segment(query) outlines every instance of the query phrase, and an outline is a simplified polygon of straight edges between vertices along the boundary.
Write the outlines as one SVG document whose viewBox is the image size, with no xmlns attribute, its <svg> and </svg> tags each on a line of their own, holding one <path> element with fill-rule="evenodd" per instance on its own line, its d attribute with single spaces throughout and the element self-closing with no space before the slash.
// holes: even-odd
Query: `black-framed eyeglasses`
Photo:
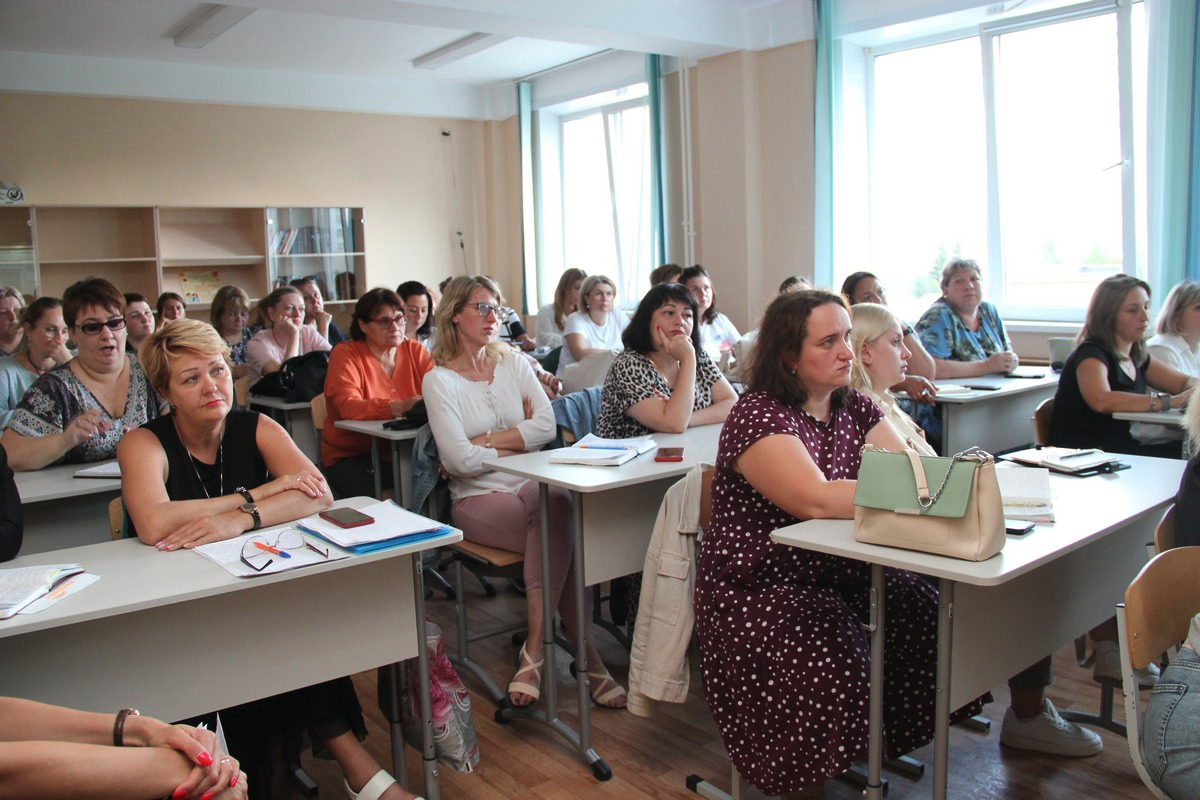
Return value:
<svg viewBox="0 0 1200 800">
<path fill-rule="evenodd" d="M 93 321 L 82 323 L 74 327 L 84 334 L 90 336 L 98 334 L 102 328 L 106 327 L 112 331 L 118 331 L 126 328 L 126 319 L 123 317 L 116 317 L 103 322 Z"/>
<path fill-rule="evenodd" d="M 290 558 L 293 552 L 308 549 L 325 558 L 329 558 L 329 550 L 315 545 L 298 530 L 290 527 L 273 534 L 256 534 L 245 538 L 240 555 L 241 562 L 257 572 L 261 572 L 272 564 L 275 556 Z"/>
<path fill-rule="evenodd" d="M 385 331 L 394 328 L 403 328 L 406 324 L 406 318 L 403 314 L 399 314 L 393 317 L 381 316 L 370 321 Z"/>
<path fill-rule="evenodd" d="M 481 302 L 473 304 L 478 313 L 481 318 L 486 318 L 491 315 L 495 315 L 497 319 L 501 316 L 502 311 L 502 307 L 484 302 Z"/>
</svg>

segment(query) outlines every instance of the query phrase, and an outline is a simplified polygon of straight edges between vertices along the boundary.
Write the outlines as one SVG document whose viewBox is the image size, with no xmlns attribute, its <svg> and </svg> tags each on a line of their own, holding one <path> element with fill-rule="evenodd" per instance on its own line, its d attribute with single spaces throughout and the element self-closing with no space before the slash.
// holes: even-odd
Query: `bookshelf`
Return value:
<svg viewBox="0 0 1200 800">
<path fill-rule="evenodd" d="M 254 301 L 289 279 L 312 274 L 320 279 L 325 296 L 335 302 L 353 302 L 365 284 L 365 256 L 362 208 L 171 207 L 12 207 L 0 207 L 0 285 L 17 285 L 26 296 L 61 295 L 70 284 L 90 275 L 108 278 L 123 292 L 140 292 L 153 302 L 163 291 L 174 291 L 188 299 L 189 314 L 205 318 L 213 294 L 220 285 L 240 285 Z M 285 237 L 290 245 L 282 252 Z"/>
<path fill-rule="evenodd" d="M 316 278 L 327 303 L 353 302 L 362 292 L 365 276 L 365 253 L 363 247 L 363 216 L 361 208 L 280 208 L 267 208 L 267 221 L 269 256 L 269 274 L 272 288 L 284 285 L 296 278 L 311 276 Z"/>
</svg>

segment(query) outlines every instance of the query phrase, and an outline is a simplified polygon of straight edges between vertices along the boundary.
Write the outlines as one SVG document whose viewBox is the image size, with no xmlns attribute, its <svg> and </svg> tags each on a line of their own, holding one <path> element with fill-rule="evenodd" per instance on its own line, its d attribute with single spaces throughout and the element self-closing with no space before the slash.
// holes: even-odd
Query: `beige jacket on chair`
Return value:
<svg viewBox="0 0 1200 800">
<path fill-rule="evenodd" d="M 689 683 L 688 650 L 694 627 L 693 600 L 700 528 L 701 474 L 712 465 L 699 464 L 668 490 L 660 507 L 644 564 L 643 581 L 630 658 L 628 711 L 645 718 L 652 714 L 655 701 L 682 703 L 686 700 Z"/>
</svg>

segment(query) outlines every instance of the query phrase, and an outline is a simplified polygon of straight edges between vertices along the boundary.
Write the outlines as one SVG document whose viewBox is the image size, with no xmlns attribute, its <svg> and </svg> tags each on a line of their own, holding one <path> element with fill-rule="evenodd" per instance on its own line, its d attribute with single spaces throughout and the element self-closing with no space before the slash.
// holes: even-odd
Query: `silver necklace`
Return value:
<svg viewBox="0 0 1200 800">
<path fill-rule="evenodd" d="M 184 441 L 176 422 L 172 420 L 173 426 L 175 427 L 179 440 L 184 447 L 189 457 L 193 471 L 207 499 L 211 499 L 211 496 L 198 470 L 197 461 Z M 224 497 L 223 482 L 223 430 L 222 436 L 218 446 L 216 463 L 219 487 L 219 496 Z"/>
</svg>

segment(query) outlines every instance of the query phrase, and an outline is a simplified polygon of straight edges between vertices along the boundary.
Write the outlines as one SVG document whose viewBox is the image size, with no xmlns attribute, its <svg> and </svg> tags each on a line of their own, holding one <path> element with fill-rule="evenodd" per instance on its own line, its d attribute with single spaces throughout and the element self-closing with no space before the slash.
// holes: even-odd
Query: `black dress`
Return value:
<svg viewBox="0 0 1200 800">
<path fill-rule="evenodd" d="M 0 498 L 3 508 L 0 518 L 0 561 L 6 561 L 16 557 L 23 541 L 23 521 L 20 497 L 13 472 L 9 466 L 5 449 L 0 446 Z"/>
<path fill-rule="evenodd" d="M 1148 392 L 1145 375 L 1151 359 L 1147 354 L 1141 363 L 1135 365 L 1134 377 L 1130 377 L 1122 368 L 1115 354 L 1104 344 L 1096 340 L 1088 339 L 1080 343 L 1072 352 L 1064 365 L 1056 393 L 1049 437 L 1050 445 L 1080 448 L 1098 448 L 1108 452 L 1178 458 L 1181 454 L 1180 444 L 1176 442 L 1153 445 L 1142 445 L 1132 436 L 1129 422 L 1115 419 L 1112 415 L 1095 411 L 1086 402 L 1079 387 L 1077 369 L 1086 359 L 1095 358 L 1103 362 L 1107 368 L 1109 388 L 1114 391 L 1142 394 Z"/>
<path fill-rule="evenodd" d="M 306 725 L 310 727 L 314 745 L 352 730 L 360 740 L 366 738 L 366 728 L 355 690 L 348 676 L 219 711 L 231 751 L 240 761 L 251 779 L 252 796 L 270 796 L 271 753 L 269 745 L 281 735 Z M 239 487 L 254 489 L 271 479 L 263 458 L 256 445 L 256 433 L 260 416 L 258 412 L 233 410 L 228 414 L 217 463 L 207 464 L 192 458 L 180 439 L 170 413 L 142 426 L 154 433 L 163 447 L 168 465 L 166 488 L 170 500 L 202 499 L 232 494 Z"/>
</svg>

